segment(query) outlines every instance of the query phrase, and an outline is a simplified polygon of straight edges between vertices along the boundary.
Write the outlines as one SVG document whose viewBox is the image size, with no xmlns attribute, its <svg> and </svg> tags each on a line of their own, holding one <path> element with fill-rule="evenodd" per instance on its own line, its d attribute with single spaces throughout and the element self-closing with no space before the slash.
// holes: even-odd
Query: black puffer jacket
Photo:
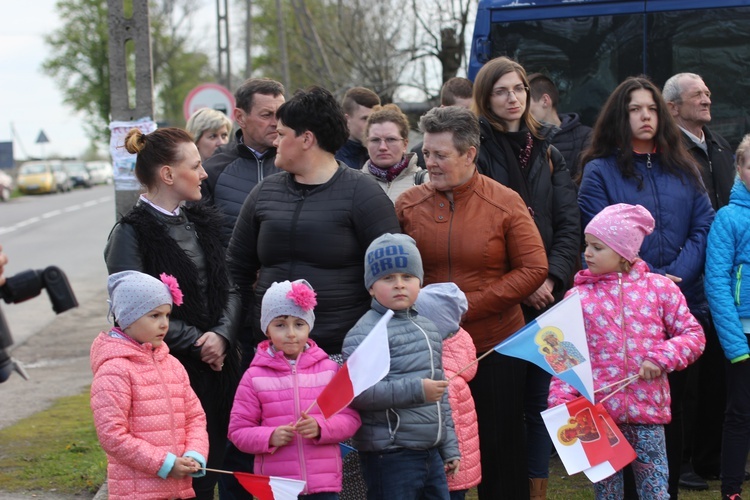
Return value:
<svg viewBox="0 0 750 500">
<path fill-rule="evenodd" d="M 259 325 L 261 298 L 273 282 L 303 278 L 310 282 L 317 294 L 316 318 L 311 337 L 329 354 L 340 353 L 345 334 L 369 308 L 370 298 L 364 284 L 364 254 L 370 243 L 383 233 L 401 233 L 393 204 L 377 182 L 339 162 L 339 169 L 329 181 L 306 192 L 300 190 L 289 173 L 268 177 L 251 192 L 242 208 L 228 250 L 229 268 L 235 282 L 240 288 L 245 307 L 254 302 L 252 322 L 256 343 L 266 338 Z"/>
<path fill-rule="evenodd" d="M 728 204 L 731 190 L 735 179 L 734 155 L 727 141 L 717 133 L 710 131 L 707 127 L 703 127 L 707 146 L 708 154 L 683 132 L 684 143 L 700 167 L 702 178 L 713 207 L 715 211 Z"/>
<path fill-rule="evenodd" d="M 348 139 L 344 145 L 336 152 L 335 157 L 337 160 L 342 162 L 351 168 L 359 170 L 363 167 L 365 163 L 369 158 L 369 153 L 366 147 L 359 141 Z"/>
<path fill-rule="evenodd" d="M 555 281 L 554 297 L 559 300 L 571 284 L 572 277 L 576 270 L 580 247 L 581 238 L 580 215 L 578 207 L 576 190 L 562 155 L 556 148 L 545 141 L 542 146 L 544 152 L 532 156 L 534 161 L 530 168 L 528 179 L 534 220 L 543 240 L 549 264 L 549 274 Z M 509 187 L 509 175 L 505 161 L 505 154 L 496 139 L 491 126 L 484 118 L 480 118 L 481 144 L 477 165 L 479 172 Z"/>
<path fill-rule="evenodd" d="M 235 141 L 223 147 L 203 164 L 208 176 L 204 181 L 202 187 L 203 198 L 215 206 L 224 214 L 223 228 L 224 246 L 228 245 L 236 220 L 245 199 L 252 189 L 265 177 L 282 171 L 275 167 L 276 150 L 273 148 L 266 151 L 260 159 L 242 143 L 242 131 L 238 130 L 235 135 Z"/>
<path fill-rule="evenodd" d="M 558 149 L 565 159 L 571 178 L 574 178 L 580 170 L 581 156 L 581 152 L 589 144 L 592 128 L 581 124 L 579 115 L 575 113 L 559 114 L 558 116 L 561 121 L 560 127 L 550 127 L 541 131 L 544 137 L 548 139 L 552 145 Z"/>
</svg>

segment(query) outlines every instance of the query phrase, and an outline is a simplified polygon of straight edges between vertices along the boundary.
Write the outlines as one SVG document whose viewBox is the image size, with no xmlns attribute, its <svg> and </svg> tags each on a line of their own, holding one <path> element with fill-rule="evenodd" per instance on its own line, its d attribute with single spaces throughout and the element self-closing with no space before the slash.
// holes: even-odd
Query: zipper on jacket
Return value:
<svg viewBox="0 0 750 500">
<path fill-rule="evenodd" d="M 177 456 L 181 456 L 178 450 L 177 443 L 177 439 L 175 433 L 175 424 L 174 411 L 171 396 L 169 390 L 165 381 L 163 372 L 155 356 L 155 352 L 156 348 L 152 347 L 151 352 L 151 356 L 159 376 L 159 379 L 163 388 L 167 402 L 167 406 L 169 411 L 170 425 L 170 432 L 172 440 L 172 452 Z"/>
<path fill-rule="evenodd" d="M 297 365 L 302 355 L 301 352 L 294 364 L 287 361 L 290 365 L 293 382 L 294 406 L 295 407 L 294 416 L 295 423 L 301 416 L 302 409 L 301 406 L 297 369 Z M 295 438 L 298 450 L 298 460 L 300 469 L 301 479 L 306 482 L 305 487 L 302 493 L 306 495 L 308 491 L 307 478 L 305 463 L 304 448 L 301 436 L 296 436 Z"/>
<path fill-rule="evenodd" d="M 425 331 L 418 325 L 413 320 L 409 312 L 407 310 L 407 316 L 412 323 L 424 335 L 430 357 L 430 366 L 431 370 L 430 374 L 430 378 L 434 380 L 435 374 L 435 361 L 434 352 L 430 343 L 429 337 Z M 436 407 L 438 422 L 436 439 L 432 446 L 433 447 L 437 446 L 441 441 L 442 427 L 443 423 L 442 416 L 441 400 L 436 402 Z"/>
<path fill-rule="evenodd" d="M 736 274 L 735 297 L 735 305 L 739 306 L 741 302 L 740 301 L 740 293 L 742 277 L 742 269 L 744 264 L 740 264 L 737 270 Z"/>
<path fill-rule="evenodd" d="M 618 275 L 618 284 L 619 288 L 618 292 L 620 305 L 620 317 L 621 323 L 620 325 L 622 337 L 625 373 L 629 376 L 629 374 L 627 370 L 629 365 L 628 360 L 627 337 L 625 328 L 624 307 L 623 298 L 624 292 L 623 287 L 622 274 L 621 271 Z M 624 398 L 624 410 L 626 423 L 629 423 L 629 416 L 627 400 L 628 400 L 628 387 L 626 387 L 622 390 Z"/>
<path fill-rule="evenodd" d="M 448 277 L 447 281 L 452 283 L 452 269 L 451 248 L 452 232 L 452 228 L 453 218 L 455 210 L 455 204 L 451 199 L 449 202 L 450 218 L 449 222 L 448 243 L 447 247 L 448 257 Z"/>
<path fill-rule="evenodd" d="M 656 214 L 652 214 L 655 220 L 661 220 L 660 209 L 660 197 L 657 189 L 657 185 L 653 177 L 651 155 L 650 153 L 645 156 L 647 157 L 646 166 L 648 173 L 649 182 L 651 186 L 652 194 L 654 201 L 654 206 L 656 209 Z M 662 238 L 657 238 L 656 240 L 658 248 L 658 255 L 664 255 L 664 251 L 663 247 Z M 657 263 L 652 263 L 656 266 L 659 266 L 663 263 L 659 262 Z"/>
<path fill-rule="evenodd" d="M 257 173 L 258 183 L 263 180 L 264 177 L 263 172 L 263 166 L 264 160 L 263 158 L 259 158 L 254 154 L 256 153 L 252 152 L 253 156 L 255 156 L 258 170 Z"/>
</svg>

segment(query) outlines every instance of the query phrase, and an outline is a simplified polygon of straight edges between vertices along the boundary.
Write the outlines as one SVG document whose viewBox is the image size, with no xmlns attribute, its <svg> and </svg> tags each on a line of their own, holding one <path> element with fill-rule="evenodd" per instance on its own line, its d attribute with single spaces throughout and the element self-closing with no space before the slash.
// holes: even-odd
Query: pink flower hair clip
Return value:
<svg viewBox="0 0 750 500">
<path fill-rule="evenodd" d="M 302 283 L 296 282 L 291 283 L 291 289 L 287 294 L 287 298 L 291 299 L 294 303 L 304 310 L 307 311 L 311 310 L 317 305 L 316 294 L 310 287 Z"/>
<path fill-rule="evenodd" d="M 172 296 L 173 302 L 175 306 L 180 306 L 183 302 L 183 294 L 175 277 L 171 275 L 165 273 L 161 273 L 159 277 L 163 283 L 167 286 Z"/>
</svg>

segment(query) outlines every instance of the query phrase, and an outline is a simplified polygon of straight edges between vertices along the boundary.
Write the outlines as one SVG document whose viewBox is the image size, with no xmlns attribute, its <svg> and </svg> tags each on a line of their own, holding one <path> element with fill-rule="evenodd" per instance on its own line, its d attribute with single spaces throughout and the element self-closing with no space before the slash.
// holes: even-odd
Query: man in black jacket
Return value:
<svg viewBox="0 0 750 500">
<path fill-rule="evenodd" d="M 724 355 L 718 341 L 713 322 L 703 325 L 707 343 L 702 357 L 686 371 L 687 396 L 684 417 L 684 441 L 683 464 L 678 486 L 686 489 L 701 490 L 709 489 L 705 478 L 717 478 L 720 473 L 720 458 L 725 398 Z M 704 184 L 714 209 L 717 210 L 727 204 L 735 175 L 733 152 L 725 139 L 708 128 L 710 121 L 711 93 L 701 77 L 692 73 L 679 73 L 668 79 L 663 88 L 663 95 L 671 113 L 682 131 L 685 144 L 700 168 Z"/>
<path fill-rule="evenodd" d="M 239 128 L 235 133 L 235 140 L 220 148 L 203 164 L 208 176 L 202 183 L 202 194 L 224 214 L 222 230 L 222 243 L 227 248 L 236 221 L 246 197 L 264 177 L 280 172 L 275 165 L 276 150 L 273 143 L 278 136 L 276 110 L 285 102 L 283 84 L 266 78 L 249 78 L 235 92 L 235 107 L 232 117 Z M 224 468 L 252 473 L 253 456 L 240 452 L 231 442 L 224 458 Z M 251 500 L 252 496 L 244 490 L 234 478 L 230 476 L 221 478 L 219 488 L 221 498 L 236 500 Z M 239 337 L 242 354 L 241 368 L 245 369 L 249 364 L 254 352 L 246 318 L 245 333 Z"/>
<path fill-rule="evenodd" d="M 363 144 L 363 138 L 368 117 L 371 113 L 373 108 L 381 103 L 378 95 L 371 90 L 363 87 L 353 87 L 347 91 L 342 102 L 349 134 L 348 139 L 342 147 L 335 154 L 336 159 L 343 162 L 353 169 L 360 170 L 369 158 L 368 150 Z"/>
<path fill-rule="evenodd" d="M 279 172 L 275 165 L 276 150 L 273 145 L 277 135 L 276 111 L 285 101 L 283 84 L 266 78 L 249 78 L 235 92 L 236 107 L 233 111 L 233 118 L 239 128 L 235 133 L 235 140 L 220 148 L 203 164 L 208 176 L 201 188 L 204 196 L 225 214 L 222 231 L 225 248 L 227 246 L 233 230 L 235 222 L 246 197 L 253 188 L 266 176 Z"/>
<path fill-rule="evenodd" d="M 559 92 L 553 81 L 549 78 L 539 73 L 535 73 L 528 76 L 531 97 L 530 106 L 530 112 L 537 121 L 553 126 L 548 129 L 546 137 L 562 154 L 569 169 L 571 178 L 575 179 L 580 169 L 581 152 L 588 144 L 592 128 L 582 124 L 578 113 L 570 113 L 558 114 L 557 108 L 559 101 Z"/>
</svg>

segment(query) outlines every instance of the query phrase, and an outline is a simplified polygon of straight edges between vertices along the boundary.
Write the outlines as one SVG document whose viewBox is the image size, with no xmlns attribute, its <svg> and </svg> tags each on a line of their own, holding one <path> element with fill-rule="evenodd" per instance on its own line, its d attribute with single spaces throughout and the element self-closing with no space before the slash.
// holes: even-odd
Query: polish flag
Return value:
<svg viewBox="0 0 750 500">
<path fill-rule="evenodd" d="M 246 491 L 261 500 L 297 500 L 299 494 L 304 490 L 306 483 L 305 481 L 290 479 L 274 476 L 266 476 L 253 474 L 242 472 L 234 472 L 233 474 Z"/>
<path fill-rule="evenodd" d="M 319 395 L 316 401 L 324 418 L 328 419 L 349 405 L 355 397 L 381 380 L 387 375 L 390 369 L 390 355 L 387 329 L 387 325 L 394 313 L 389 309 L 369 333 Z"/>
<path fill-rule="evenodd" d="M 614 473 L 635 459 L 635 452 L 601 404 L 594 405 L 583 396 L 572 401 L 552 408 L 542 412 L 542 416 L 555 448 L 569 475 L 588 470 L 592 477 L 600 477 L 600 480 Z M 609 464 L 599 468 L 603 464 Z"/>
</svg>

